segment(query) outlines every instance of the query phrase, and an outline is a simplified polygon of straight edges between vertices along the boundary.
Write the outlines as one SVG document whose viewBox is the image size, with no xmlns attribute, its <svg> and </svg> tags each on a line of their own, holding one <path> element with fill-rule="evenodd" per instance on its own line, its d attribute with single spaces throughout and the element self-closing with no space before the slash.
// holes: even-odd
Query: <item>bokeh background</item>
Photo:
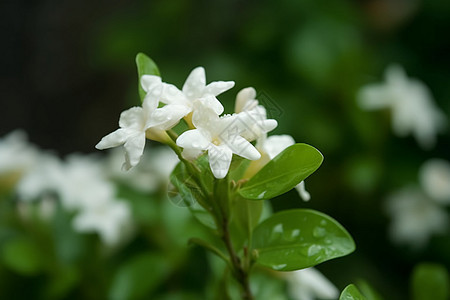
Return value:
<svg viewBox="0 0 450 300">
<path fill-rule="evenodd" d="M 450 160 L 450 135 L 448 130 L 439 136 L 436 146 L 430 150 L 421 149 L 412 137 L 399 138 L 392 134 L 388 112 L 368 112 L 360 110 L 356 101 L 357 92 L 365 84 L 382 81 L 385 68 L 393 62 L 403 66 L 408 75 L 422 80 L 431 90 L 437 105 L 450 117 L 450 39 L 450 2 L 438 0 L 370 0 L 366 1 L 320 0 L 240 1 L 235 0 L 197 1 L 180 0 L 162 1 L 35 1 L 5 0 L 0 5 L 2 46 L 0 50 L 1 64 L 0 137 L 20 127 L 28 133 L 30 141 L 44 149 L 52 149 L 62 156 L 75 152 L 88 153 L 96 152 L 94 145 L 106 134 L 116 129 L 119 113 L 132 105 L 139 105 L 135 56 L 139 52 L 145 52 L 158 64 L 164 80 L 181 87 L 190 70 L 200 65 L 206 68 L 208 82 L 216 80 L 234 80 L 237 87 L 221 96 L 227 112 L 232 112 L 235 95 L 240 88 L 251 86 L 280 108 L 276 113 L 279 125 L 274 134 L 291 134 L 297 142 L 312 144 L 324 154 L 325 160 L 321 168 L 307 180 L 307 188 L 312 196 L 311 202 L 303 203 L 293 191 L 272 201 L 275 210 L 297 207 L 314 208 L 333 216 L 354 236 L 358 250 L 350 256 L 328 262 L 318 267 L 339 289 L 359 278 L 366 280 L 387 299 L 407 299 L 411 271 L 418 262 L 429 261 L 450 266 L 450 236 L 434 237 L 426 247 L 419 250 L 393 244 L 388 235 L 389 219 L 385 208 L 386 194 L 411 182 L 417 182 L 418 171 L 423 162 L 434 157 Z"/>
</svg>

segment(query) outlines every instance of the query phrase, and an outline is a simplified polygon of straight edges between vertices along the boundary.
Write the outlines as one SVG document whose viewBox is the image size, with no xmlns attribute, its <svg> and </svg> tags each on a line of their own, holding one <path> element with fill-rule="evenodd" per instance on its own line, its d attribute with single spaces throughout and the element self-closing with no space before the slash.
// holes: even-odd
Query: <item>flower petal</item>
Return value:
<svg viewBox="0 0 450 300">
<path fill-rule="evenodd" d="M 212 82 L 205 87 L 204 94 L 210 94 L 216 96 L 234 87 L 235 83 L 234 81 L 214 81 L 216 82 Z"/>
<path fill-rule="evenodd" d="M 237 93 L 235 104 L 235 113 L 239 113 L 245 110 L 250 110 L 254 108 L 254 107 L 258 105 L 258 101 L 255 99 L 256 95 L 256 92 L 254 88 L 250 87 L 242 89 L 238 94 Z"/>
<path fill-rule="evenodd" d="M 144 117 L 144 112 L 142 107 L 133 107 L 129 109 L 122 112 L 120 116 L 119 122 L 119 126 L 122 128 L 138 128 L 143 126 L 145 124 L 143 123 Z"/>
<path fill-rule="evenodd" d="M 211 109 L 218 115 L 222 114 L 224 112 L 224 108 L 220 101 L 214 96 L 210 95 L 208 95 L 206 96 L 199 99 L 199 100 L 204 106 L 209 108 Z"/>
<path fill-rule="evenodd" d="M 203 67 L 198 67 L 191 71 L 191 72 L 185 82 L 182 89 L 183 93 L 191 100 L 196 98 L 202 95 L 204 88 L 205 90 L 206 82 L 205 71 Z"/>
<path fill-rule="evenodd" d="M 181 91 L 175 86 L 171 84 L 163 83 L 163 90 L 160 101 L 166 104 L 172 104 L 187 105 L 185 106 L 190 105 L 190 102 L 183 93 L 182 91 Z"/>
<path fill-rule="evenodd" d="M 232 152 L 226 145 L 216 146 L 212 143 L 208 150 L 209 161 L 211 170 L 215 178 L 219 179 L 224 178 L 227 174 L 231 163 L 232 157 Z"/>
<path fill-rule="evenodd" d="M 158 127 L 158 128 L 163 130 L 167 130 L 171 128 L 177 124 L 182 118 L 190 112 L 190 108 L 183 105 L 168 104 L 163 107 L 157 109 L 153 111 L 147 123 L 146 128 L 154 127 Z"/>
<path fill-rule="evenodd" d="M 143 133 L 139 133 L 134 136 L 128 138 L 124 145 L 125 149 L 125 162 L 122 167 L 122 169 L 127 170 L 131 169 L 133 167 L 138 164 L 141 157 L 143 153 L 145 145 L 145 132 L 141 132 Z"/>
<path fill-rule="evenodd" d="M 234 153 L 247 159 L 252 160 L 256 160 L 262 157 L 261 156 L 261 155 L 257 149 L 249 142 L 244 138 L 240 136 L 235 136 L 224 142 L 231 150 Z"/>
<path fill-rule="evenodd" d="M 210 144 L 210 140 L 205 136 L 203 131 L 199 129 L 192 129 L 194 130 L 190 130 L 186 131 L 179 136 L 176 141 L 176 144 L 181 147 L 188 149 L 193 149 L 206 150 Z"/>
<path fill-rule="evenodd" d="M 149 93 L 148 92 L 153 90 L 157 88 L 162 85 L 161 77 L 154 75 L 143 75 L 140 80 L 141 86 L 145 92 Z"/>
<path fill-rule="evenodd" d="M 305 182 L 303 181 L 302 181 L 297 185 L 296 184 L 295 188 L 299 194 L 299 195 L 302 199 L 302 200 L 306 202 L 310 200 L 311 198 L 310 193 L 306 190 L 305 186 Z"/>
<path fill-rule="evenodd" d="M 129 132 L 128 130 L 121 128 L 120 128 L 102 138 L 101 140 L 95 147 L 100 150 L 106 149 L 119 146 L 125 143 L 126 140 Z"/>
</svg>

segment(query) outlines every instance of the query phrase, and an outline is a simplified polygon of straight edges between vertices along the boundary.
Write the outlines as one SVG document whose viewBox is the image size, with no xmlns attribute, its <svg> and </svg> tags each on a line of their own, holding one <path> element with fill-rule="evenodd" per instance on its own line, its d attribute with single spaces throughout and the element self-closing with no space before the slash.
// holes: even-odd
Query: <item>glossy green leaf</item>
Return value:
<svg viewBox="0 0 450 300">
<path fill-rule="evenodd" d="M 109 293 L 109 299 L 115 299 L 119 300 L 126 299 L 149 299 L 149 295 L 166 279 L 169 274 L 170 266 L 166 258 L 160 254 L 156 253 L 146 253 L 134 257 L 124 263 L 118 270 L 113 279 Z"/>
<path fill-rule="evenodd" d="M 422 300 L 431 299 L 430 296 L 431 294 L 433 300 L 442 300 L 449 299 L 450 294 L 449 289 L 449 278 L 448 273 L 445 267 L 441 265 L 428 263 L 424 263 L 417 266 L 414 270 L 412 276 L 412 300 Z"/>
<path fill-rule="evenodd" d="M 360 292 L 356 287 L 355 285 L 351 284 L 350 284 L 343 290 L 340 296 L 339 300 L 366 300 L 366 299 Z"/>
<path fill-rule="evenodd" d="M 323 160 L 323 156 L 318 150 L 311 146 L 304 144 L 295 144 L 286 149 L 268 163 L 243 186 L 239 192 L 244 198 L 258 200 L 270 199 L 289 191 L 319 168 Z"/>
<path fill-rule="evenodd" d="M 257 226 L 253 233 L 252 247 L 257 258 L 257 262 L 274 270 L 289 271 L 301 269 L 314 266 L 322 262 L 349 254 L 355 249 L 354 241 L 350 235 L 337 221 L 322 213 L 313 210 L 303 209 L 296 209 L 279 212 L 270 217 Z"/>
<path fill-rule="evenodd" d="M 19 237 L 8 240 L 2 247 L 1 255 L 3 262 L 12 270 L 18 273 L 25 275 L 34 275 L 40 272 L 44 267 L 43 263 L 44 263 L 42 255 L 40 250 L 37 244 L 30 239 L 25 237 Z"/>
<path fill-rule="evenodd" d="M 140 78 L 144 75 L 155 75 L 160 76 L 160 74 L 159 70 L 157 66 L 152 59 L 151 59 L 146 55 L 143 53 L 138 53 L 136 57 L 136 62 L 138 73 L 138 85 L 139 95 L 142 102 L 146 94 L 144 90 L 142 88 L 140 82 Z"/>
</svg>

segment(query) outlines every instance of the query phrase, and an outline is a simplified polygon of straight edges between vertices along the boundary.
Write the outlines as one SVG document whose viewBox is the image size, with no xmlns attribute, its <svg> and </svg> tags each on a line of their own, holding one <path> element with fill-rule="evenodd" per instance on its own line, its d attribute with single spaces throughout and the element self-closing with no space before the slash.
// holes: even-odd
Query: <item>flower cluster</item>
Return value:
<svg viewBox="0 0 450 300">
<path fill-rule="evenodd" d="M 450 220 L 444 206 L 450 204 L 450 163 L 441 159 L 430 159 L 423 164 L 419 172 L 420 186 L 411 186 L 405 187 L 391 195 L 388 199 L 387 206 L 388 212 L 392 218 L 392 222 L 390 228 L 391 237 L 397 242 L 403 244 L 408 244 L 416 248 L 423 247 L 428 241 L 432 235 L 445 233 L 447 229 Z"/>
<path fill-rule="evenodd" d="M 252 160 L 257 160 L 261 158 L 261 153 L 251 142 L 258 140 L 263 140 L 268 132 L 274 129 L 277 125 L 277 120 L 267 119 L 266 109 L 257 102 L 255 89 L 251 88 L 244 89 L 238 93 L 236 101 L 236 112 L 230 115 L 223 114 L 224 108 L 216 96 L 234 87 L 234 81 L 218 81 L 206 84 L 204 67 L 197 67 L 190 73 L 181 90 L 174 85 L 163 82 L 159 76 L 153 75 L 143 75 L 140 79 L 140 83 L 146 94 L 141 107 L 133 107 L 123 112 L 120 117 L 119 124 L 120 128 L 106 136 L 95 147 L 99 149 L 104 149 L 124 145 L 125 149 L 125 162 L 122 169 L 128 170 L 137 165 L 143 153 L 146 138 L 168 143 L 170 138 L 167 132 L 177 125 L 183 119 L 191 129 L 180 134 L 176 140 L 176 145 L 183 148 L 183 158 L 193 160 L 203 153 L 207 152 L 212 173 L 217 178 L 224 178 L 228 173 L 233 154 Z"/>
<path fill-rule="evenodd" d="M 375 110 L 389 108 L 391 113 L 392 125 L 394 133 L 399 136 L 413 135 L 419 144 L 425 148 L 430 148 L 436 143 L 436 134 L 442 131 L 447 122 L 445 115 L 435 104 L 430 91 L 425 84 L 417 80 L 408 78 L 404 70 L 399 65 L 391 65 L 386 69 L 385 76 L 385 82 L 378 84 L 370 84 L 361 88 L 359 92 L 358 99 L 360 107 L 365 110 Z"/>
<path fill-rule="evenodd" d="M 40 218 L 49 219 L 53 216 L 59 205 L 66 211 L 75 214 L 72 223 L 74 230 L 81 233 L 98 233 L 103 242 L 108 245 L 115 245 L 124 237 L 124 233 L 131 227 L 131 210 L 127 202 L 117 198 L 116 185 L 109 179 L 102 160 L 94 156 L 85 156 L 78 154 L 72 154 L 64 161 L 60 159 L 53 153 L 41 151 L 36 147 L 28 143 L 25 132 L 15 131 L 0 140 L 1 165 L 0 174 L 3 183 L 7 182 L 9 188 L 14 188 L 17 195 L 19 212 L 24 218 L 28 218 L 33 204 L 37 204 Z"/>
</svg>

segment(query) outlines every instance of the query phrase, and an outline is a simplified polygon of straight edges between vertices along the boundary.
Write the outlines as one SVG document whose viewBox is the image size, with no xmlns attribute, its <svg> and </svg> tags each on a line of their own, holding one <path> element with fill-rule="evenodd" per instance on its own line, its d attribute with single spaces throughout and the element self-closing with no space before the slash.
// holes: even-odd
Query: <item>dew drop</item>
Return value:
<svg viewBox="0 0 450 300">
<path fill-rule="evenodd" d="M 279 265 L 272 265 L 272 268 L 275 270 L 280 270 L 287 266 L 287 264 L 281 264 Z"/>
<path fill-rule="evenodd" d="M 325 228 L 321 227 L 315 227 L 313 230 L 313 236 L 316 238 L 322 238 L 326 235 L 326 231 Z"/>
<path fill-rule="evenodd" d="M 313 244 L 314 245 L 309 246 L 307 254 L 309 256 L 314 256 L 318 254 L 322 248 L 321 246 Z"/>
<path fill-rule="evenodd" d="M 326 226 L 327 225 L 327 221 L 325 220 L 321 220 L 320 224 L 323 226 Z"/>
</svg>

